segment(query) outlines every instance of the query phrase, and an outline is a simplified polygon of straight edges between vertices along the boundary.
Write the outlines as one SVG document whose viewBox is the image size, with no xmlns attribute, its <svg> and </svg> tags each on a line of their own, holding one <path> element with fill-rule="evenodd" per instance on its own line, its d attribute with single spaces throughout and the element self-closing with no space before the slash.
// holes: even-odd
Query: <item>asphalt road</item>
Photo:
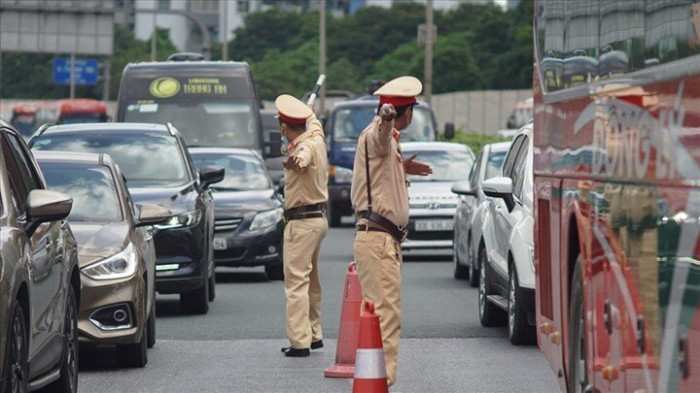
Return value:
<svg viewBox="0 0 700 393">
<path fill-rule="evenodd" d="M 180 315 L 177 296 L 157 296 L 157 346 L 149 351 L 149 364 L 143 369 L 121 369 L 115 366 L 113 350 L 81 351 L 79 391 L 92 393 L 107 392 L 304 392 L 342 393 L 351 391 L 351 380 L 325 379 L 322 371 L 334 361 L 345 269 L 352 258 L 352 228 L 331 229 L 323 245 L 320 269 L 324 299 L 322 319 L 326 348 L 313 352 L 311 358 L 287 359 L 280 352 L 280 348 L 287 345 L 284 321 L 285 302 L 282 281 L 267 281 L 263 269 L 217 269 L 217 297 L 206 316 Z M 391 393 L 502 392 L 559 392 L 555 376 L 536 347 L 514 347 L 507 341 L 505 328 L 482 328 L 478 322 L 476 291 L 465 282 L 453 279 L 450 255 L 423 252 L 405 255 L 403 271 L 403 327 L 399 359 L 398 380 Z"/>
</svg>

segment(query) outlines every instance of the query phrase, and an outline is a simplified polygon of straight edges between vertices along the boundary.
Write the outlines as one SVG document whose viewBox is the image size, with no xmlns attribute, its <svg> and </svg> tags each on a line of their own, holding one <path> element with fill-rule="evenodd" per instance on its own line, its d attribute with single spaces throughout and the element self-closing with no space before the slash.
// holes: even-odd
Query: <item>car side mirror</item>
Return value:
<svg viewBox="0 0 700 393">
<path fill-rule="evenodd" d="M 470 185 L 469 181 L 462 181 L 457 183 L 456 183 L 452 186 L 451 191 L 456 194 L 461 195 L 468 195 L 476 197 L 477 195 L 476 190 L 473 190 Z"/>
<path fill-rule="evenodd" d="M 281 137 L 281 133 L 277 131 L 271 131 L 269 135 L 269 139 L 270 153 L 268 157 L 279 157 L 283 154 L 281 152 L 282 142 Z"/>
<path fill-rule="evenodd" d="M 206 189 L 211 185 L 220 182 L 224 179 L 225 174 L 225 170 L 223 168 L 215 166 L 205 166 L 199 170 L 199 175 L 202 189 Z"/>
<path fill-rule="evenodd" d="M 173 215 L 171 210 L 158 205 L 148 204 L 142 204 L 138 206 L 139 208 L 139 212 L 138 217 L 135 221 L 135 227 L 140 227 L 154 225 L 159 224 L 167 220 Z"/>
<path fill-rule="evenodd" d="M 482 185 L 482 189 L 485 195 L 494 198 L 500 198 L 504 200 L 509 211 L 509 212 L 513 210 L 515 204 L 512 193 L 513 189 L 512 179 L 508 177 L 496 177 L 484 181 Z"/>
<path fill-rule="evenodd" d="M 445 124 L 444 135 L 445 139 L 450 140 L 454 138 L 455 134 L 455 127 L 454 123 L 447 123 Z"/>
<path fill-rule="evenodd" d="M 280 179 L 276 186 L 276 188 L 277 192 L 281 195 L 284 195 L 285 181 L 283 177 L 282 179 Z"/>
<path fill-rule="evenodd" d="M 26 233 L 32 234 L 41 223 L 50 221 L 63 220 L 68 216 L 72 208 L 73 200 L 70 196 L 59 192 L 40 189 L 35 189 L 30 192 L 27 198 L 27 216 Z"/>
</svg>

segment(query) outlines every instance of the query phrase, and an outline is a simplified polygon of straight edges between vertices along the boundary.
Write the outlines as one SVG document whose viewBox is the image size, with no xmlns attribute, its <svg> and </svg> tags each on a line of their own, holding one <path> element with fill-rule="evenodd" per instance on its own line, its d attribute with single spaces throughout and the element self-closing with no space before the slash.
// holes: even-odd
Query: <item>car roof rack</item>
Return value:
<svg viewBox="0 0 700 393">
<path fill-rule="evenodd" d="M 181 52 L 175 53 L 170 55 L 167 59 L 167 61 L 202 61 L 207 60 L 203 54 L 195 52 Z"/>
</svg>

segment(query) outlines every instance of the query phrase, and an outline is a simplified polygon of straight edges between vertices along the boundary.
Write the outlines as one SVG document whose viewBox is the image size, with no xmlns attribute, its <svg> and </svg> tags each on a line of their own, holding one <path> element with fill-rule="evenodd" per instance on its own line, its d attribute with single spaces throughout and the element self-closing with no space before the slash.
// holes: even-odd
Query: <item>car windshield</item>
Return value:
<svg viewBox="0 0 700 393">
<path fill-rule="evenodd" d="M 358 106 L 343 108 L 335 111 L 335 115 L 333 131 L 333 137 L 335 142 L 356 142 L 360 134 L 368 125 L 376 114 L 378 106 L 372 105 L 370 106 Z M 407 129 L 401 132 L 401 140 L 405 142 L 412 141 L 435 141 L 435 132 L 430 112 L 422 106 L 415 106 L 413 114 L 412 123 Z"/>
<path fill-rule="evenodd" d="M 416 152 L 417 156 L 415 160 L 430 165 L 433 170 L 433 174 L 428 176 L 421 176 L 409 175 L 408 178 L 413 182 L 452 182 L 467 179 L 469 172 L 474 161 L 474 157 L 468 151 L 457 151 L 453 150 L 443 151 L 425 151 L 423 150 L 417 151 L 403 150 L 404 159 L 409 157 Z"/>
<path fill-rule="evenodd" d="M 39 162 L 40 166 L 48 185 L 49 189 L 65 193 L 73 198 L 73 204 L 68 219 L 76 221 L 118 222 L 123 220 L 119 199 L 112 176 L 107 168 L 95 165 L 74 164 L 51 162 Z"/>
<path fill-rule="evenodd" d="M 257 120 L 253 115 L 252 103 L 244 99 L 236 101 L 212 101 L 208 102 L 196 101 L 153 102 L 145 103 L 134 101 L 127 103 L 124 115 L 124 122 L 166 123 L 170 122 L 180 131 L 188 146 L 246 147 L 256 148 Z"/>
<path fill-rule="evenodd" d="M 79 114 L 63 114 L 60 118 L 57 123 L 60 124 L 68 124 L 87 123 L 102 122 L 106 121 L 106 117 L 102 114 L 98 113 L 83 113 Z"/>
<path fill-rule="evenodd" d="M 188 180 L 188 176 L 184 160 L 175 138 L 169 135 L 135 134 L 120 134 L 116 130 L 114 134 L 84 135 L 86 134 L 43 135 L 34 142 L 32 148 L 38 150 L 70 151 L 109 154 L 112 158 L 121 168 L 128 181 L 133 182 L 180 184 Z"/>
<path fill-rule="evenodd" d="M 502 172 L 502 165 L 506 155 L 507 151 L 502 151 L 498 152 L 492 152 L 489 154 L 485 172 L 484 179 L 485 181 L 491 178 L 500 176 Z"/>
<path fill-rule="evenodd" d="M 206 165 L 217 166 L 225 169 L 225 177 L 222 181 L 210 187 L 215 190 L 241 191 L 270 189 L 271 184 L 263 164 L 258 158 L 249 155 L 229 154 L 199 153 L 194 152 L 192 156 L 195 165 L 200 169 Z"/>
</svg>

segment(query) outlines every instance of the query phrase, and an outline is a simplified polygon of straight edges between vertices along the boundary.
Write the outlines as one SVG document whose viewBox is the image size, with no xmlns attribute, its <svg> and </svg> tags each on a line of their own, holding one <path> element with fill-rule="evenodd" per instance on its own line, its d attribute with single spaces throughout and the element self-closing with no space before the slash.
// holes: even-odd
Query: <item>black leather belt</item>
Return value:
<svg viewBox="0 0 700 393">
<path fill-rule="evenodd" d="M 324 217 L 324 213 L 326 208 L 326 203 L 319 203 L 317 204 L 300 206 L 288 209 L 284 211 L 284 216 L 285 220 L 289 221 L 298 219 L 311 218 L 315 218 Z"/>
<path fill-rule="evenodd" d="M 399 242 L 403 242 L 406 238 L 408 234 L 408 230 L 404 228 L 397 226 L 388 219 L 374 212 L 366 211 L 361 211 L 357 213 L 358 217 L 367 219 L 369 221 L 377 225 L 379 227 L 375 227 L 364 225 L 359 225 L 358 229 L 363 226 L 362 230 L 377 231 L 382 231 L 388 233 Z"/>
</svg>

